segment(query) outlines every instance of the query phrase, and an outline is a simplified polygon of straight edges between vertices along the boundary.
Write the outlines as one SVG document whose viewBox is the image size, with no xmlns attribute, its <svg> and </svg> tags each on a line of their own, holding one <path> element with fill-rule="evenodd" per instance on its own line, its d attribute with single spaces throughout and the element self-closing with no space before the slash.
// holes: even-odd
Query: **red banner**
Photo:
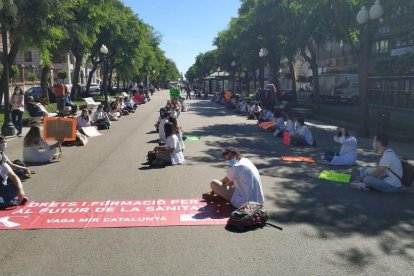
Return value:
<svg viewBox="0 0 414 276">
<path fill-rule="evenodd" d="M 39 229 L 60 228 L 95 228 L 118 227 L 139 227 L 205 225 L 222 225 L 226 223 L 231 211 L 231 205 L 226 202 L 205 202 L 200 199 L 158 199 L 156 200 L 112 200 L 100 201 L 40 202 L 32 201 L 23 206 L 19 206 L 12 209 L 0 211 L 0 229 Z"/>
</svg>

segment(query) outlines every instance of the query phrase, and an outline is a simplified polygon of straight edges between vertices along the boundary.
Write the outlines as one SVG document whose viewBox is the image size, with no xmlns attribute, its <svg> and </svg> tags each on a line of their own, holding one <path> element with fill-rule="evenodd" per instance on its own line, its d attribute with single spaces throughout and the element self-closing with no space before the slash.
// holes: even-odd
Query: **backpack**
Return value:
<svg viewBox="0 0 414 276">
<path fill-rule="evenodd" d="M 265 226 L 268 219 L 268 214 L 264 208 L 262 204 L 253 201 L 249 201 L 236 210 L 231 213 L 230 217 L 227 222 L 227 227 L 232 228 L 239 231 L 244 231 L 246 230 Z"/>
<path fill-rule="evenodd" d="M 412 186 L 414 183 L 414 166 L 409 163 L 406 159 L 403 160 L 402 161 L 401 160 L 403 173 L 402 178 L 400 178 L 401 182 L 403 186 L 408 187 Z"/>
<path fill-rule="evenodd" d="M 409 163 L 407 159 L 403 159 L 401 160 L 402 170 L 403 172 L 402 177 L 401 177 L 392 170 L 389 167 L 388 169 L 391 173 L 395 175 L 401 182 L 402 185 L 406 187 L 411 187 L 414 183 L 414 166 Z"/>
</svg>

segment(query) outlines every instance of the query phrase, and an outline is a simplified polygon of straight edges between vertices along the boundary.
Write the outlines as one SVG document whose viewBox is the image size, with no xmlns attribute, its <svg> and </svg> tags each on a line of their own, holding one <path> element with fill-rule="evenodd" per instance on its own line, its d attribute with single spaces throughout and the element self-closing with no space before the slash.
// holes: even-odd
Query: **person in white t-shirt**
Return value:
<svg viewBox="0 0 414 276">
<path fill-rule="evenodd" d="M 226 175 L 221 181 L 217 180 L 213 180 L 210 185 L 212 192 L 203 194 L 203 198 L 206 200 L 210 200 L 223 198 L 231 203 L 234 207 L 238 208 L 245 203 L 251 201 L 257 202 L 263 204 L 264 200 L 262 185 L 259 172 L 252 162 L 249 159 L 241 157 L 240 151 L 235 148 L 228 148 L 223 151 L 223 156 L 227 163 L 231 166 Z"/>
<path fill-rule="evenodd" d="M 23 189 L 23 186 L 19 178 L 13 171 L 10 166 L 6 163 L 6 159 L 4 156 L 4 151 L 7 145 L 5 141 L 4 136 L 2 140 L 3 141 L 0 145 L 0 209 L 2 209 L 13 206 L 25 204 L 28 200 Z M 10 179 L 10 181 L 7 180 Z"/>
<path fill-rule="evenodd" d="M 388 193 L 396 193 L 403 190 L 401 180 L 403 173 L 402 165 L 400 160 L 394 151 L 388 147 L 390 139 L 387 134 L 381 133 L 374 138 L 372 146 L 375 152 L 382 154 L 378 166 L 371 168 L 362 168 L 360 171 L 360 175 L 355 182 L 350 183 L 350 187 L 356 189 L 367 191 L 371 189 L 377 190 Z"/>
<path fill-rule="evenodd" d="M 337 165 L 346 165 L 351 166 L 355 165 L 357 157 L 357 140 L 354 136 L 350 135 L 348 129 L 344 128 L 339 128 L 337 133 L 334 137 L 334 141 L 342 145 L 340 151 L 337 153 L 330 151 L 325 152 L 324 159 L 325 162 L 321 162 L 322 164 Z"/>
<path fill-rule="evenodd" d="M 159 140 L 160 144 L 164 144 L 166 139 L 164 127 L 165 124 L 168 123 L 168 119 L 170 115 L 168 112 L 164 112 L 161 119 L 158 127 L 159 131 Z"/>
<path fill-rule="evenodd" d="M 179 139 L 177 135 L 173 133 L 173 125 L 170 123 L 166 123 L 164 126 L 165 130 L 166 142 L 166 151 L 169 152 L 171 159 L 171 164 L 174 165 L 179 165 L 183 164 L 185 160 L 184 155 L 182 149 L 182 144 Z"/>
<path fill-rule="evenodd" d="M 314 141 L 312 133 L 305 123 L 304 119 L 302 118 L 297 118 L 296 122 L 297 128 L 293 136 L 291 136 L 291 143 L 292 145 L 305 146 L 312 146 L 314 143 Z"/>
</svg>

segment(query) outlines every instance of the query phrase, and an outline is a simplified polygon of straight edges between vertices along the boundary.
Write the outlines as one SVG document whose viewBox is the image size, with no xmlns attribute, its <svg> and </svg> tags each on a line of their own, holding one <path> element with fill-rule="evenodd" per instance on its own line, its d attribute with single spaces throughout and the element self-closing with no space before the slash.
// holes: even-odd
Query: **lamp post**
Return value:
<svg viewBox="0 0 414 276">
<path fill-rule="evenodd" d="M 259 52 L 259 56 L 261 59 L 261 63 L 259 75 L 260 75 L 260 88 L 263 89 L 264 89 L 264 68 L 265 62 L 264 60 L 265 58 L 268 54 L 268 50 L 265 48 L 261 48 L 261 50 Z"/>
<path fill-rule="evenodd" d="M 217 74 L 218 72 L 217 77 L 219 78 L 220 77 L 220 73 L 221 69 L 219 66 L 217 69 Z M 219 93 L 219 80 L 217 80 L 216 84 L 216 88 Z"/>
<path fill-rule="evenodd" d="M 367 97 L 369 68 L 369 61 L 371 52 L 373 37 L 374 32 L 372 23 L 381 18 L 383 14 L 383 9 L 381 5 L 379 0 L 376 0 L 374 4 L 368 12 L 365 6 L 363 6 L 356 16 L 356 21 L 361 27 L 360 41 L 361 45 L 359 56 L 359 92 L 360 112 L 360 116 L 359 135 L 363 137 L 369 137 L 369 132 L 368 123 L 369 113 Z"/>
<path fill-rule="evenodd" d="M 109 102 L 108 100 L 107 81 L 107 74 L 108 76 L 107 67 L 108 67 L 107 64 L 108 57 L 107 59 L 108 49 L 105 44 L 102 44 L 100 51 L 102 55 L 104 67 L 103 80 L 103 86 L 102 84 L 103 93 L 105 97 L 105 105 L 107 106 Z"/>
<path fill-rule="evenodd" d="M 232 75 L 232 95 L 235 96 L 235 68 L 237 64 L 236 61 L 232 61 L 231 64 L 233 77 Z"/>
<path fill-rule="evenodd" d="M 8 50 L 8 28 L 10 24 L 7 19 L 14 20 L 17 14 L 17 7 L 12 0 L 0 0 L 0 7 L 1 29 L 1 34 L 3 50 L 2 56 L 3 74 L 3 82 L 4 108 L 4 122 L 1 128 L 2 135 L 7 136 L 11 136 L 16 134 L 16 130 L 14 126 L 11 121 L 10 115 L 9 104 L 9 73 Z"/>
</svg>

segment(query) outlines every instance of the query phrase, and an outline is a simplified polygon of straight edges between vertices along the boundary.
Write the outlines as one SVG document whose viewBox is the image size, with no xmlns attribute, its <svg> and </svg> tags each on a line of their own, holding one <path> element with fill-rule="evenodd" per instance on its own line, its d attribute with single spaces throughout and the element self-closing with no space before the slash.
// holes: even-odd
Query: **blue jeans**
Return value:
<svg viewBox="0 0 414 276">
<path fill-rule="evenodd" d="M 361 181 L 365 183 L 367 187 L 387 193 L 396 193 L 401 192 L 404 190 L 400 187 L 395 187 L 391 185 L 385 181 L 375 177 L 371 176 L 365 176 L 367 168 L 361 168 L 360 171 L 360 176 L 364 178 Z"/>
<path fill-rule="evenodd" d="M 11 115 L 12 122 L 15 127 L 17 130 L 17 134 L 21 134 L 22 132 L 22 125 L 23 111 L 17 110 L 12 110 Z"/>
<path fill-rule="evenodd" d="M 17 188 L 13 183 L 9 183 L 5 185 L 4 186 L 1 182 L 0 185 L 0 208 L 11 203 L 16 196 L 17 198 L 18 193 L 18 189 Z"/>
</svg>

